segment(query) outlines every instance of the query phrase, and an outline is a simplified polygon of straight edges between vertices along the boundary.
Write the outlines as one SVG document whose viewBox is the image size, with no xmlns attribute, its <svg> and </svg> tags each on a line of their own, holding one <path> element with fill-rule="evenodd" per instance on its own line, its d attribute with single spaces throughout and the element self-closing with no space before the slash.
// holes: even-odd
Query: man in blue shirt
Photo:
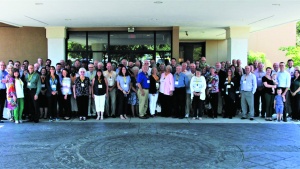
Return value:
<svg viewBox="0 0 300 169">
<path fill-rule="evenodd" d="M 250 120 L 254 120 L 254 93 L 256 92 L 257 84 L 256 80 L 256 76 L 251 73 L 250 70 L 250 66 L 246 66 L 245 69 L 245 73 L 241 78 L 240 84 L 241 96 L 242 117 L 241 119 L 248 119 L 246 118 L 247 110 L 248 110 L 247 108 L 249 105 L 250 113 L 249 111 L 250 116 Z"/>
<path fill-rule="evenodd" d="M 6 75 L 8 74 L 5 70 L 5 62 L 1 61 L 0 62 L 0 123 L 2 123 L 1 119 L 2 120 L 8 120 L 4 118 L 3 117 L 3 112 L 5 104 L 6 98 L 6 82 L 5 78 L 6 80 Z"/>
<path fill-rule="evenodd" d="M 173 97 L 174 108 L 173 111 L 173 117 L 183 119 L 185 116 L 185 112 L 186 94 L 186 87 L 188 84 L 189 83 L 188 78 L 183 72 L 182 74 L 182 65 L 181 67 L 180 65 L 176 67 L 176 71 L 174 75 L 174 85 L 175 89 Z"/>
<path fill-rule="evenodd" d="M 139 103 L 139 116 L 141 119 L 145 119 L 148 118 L 146 114 L 146 113 L 148 106 L 148 97 L 150 85 L 150 80 L 149 76 L 147 72 L 149 68 L 148 65 L 144 64 L 142 68 L 142 72 L 141 72 L 138 74 L 137 83 L 139 89 L 137 95 L 138 95 Z"/>
</svg>

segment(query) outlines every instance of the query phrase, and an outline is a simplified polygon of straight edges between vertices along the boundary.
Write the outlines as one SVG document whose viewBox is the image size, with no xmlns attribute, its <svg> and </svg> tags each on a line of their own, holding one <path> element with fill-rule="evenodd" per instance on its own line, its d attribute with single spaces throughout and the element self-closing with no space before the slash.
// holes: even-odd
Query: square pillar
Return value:
<svg viewBox="0 0 300 169">
<path fill-rule="evenodd" d="M 46 36 L 48 44 L 47 43 L 48 49 L 48 58 L 52 60 L 52 65 L 55 65 L 61 61 L 59 60 L 65 60 L 66 52 L 66 48 L 65 50 L 66 44 L 65 40 L 66 38 L 66 27 L 46 27 Z"/>
<path fill-rule="evenodd" d="M 242 61 L 242 65 L 243 67 L 247 65 L 248 46 L 248 41 L 249 37 L 250 27 L 230 27 L 226 29 L 227 48 L 227 60 L 228 60 L 232 61 L 232 59 L 239 59 Z"/>
</svg>

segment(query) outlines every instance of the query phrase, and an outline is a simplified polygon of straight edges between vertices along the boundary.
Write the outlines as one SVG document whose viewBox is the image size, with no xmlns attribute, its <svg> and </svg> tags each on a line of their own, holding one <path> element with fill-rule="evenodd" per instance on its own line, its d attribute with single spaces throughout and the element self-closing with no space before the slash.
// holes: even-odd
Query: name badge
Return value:
<svg viewBox="0 0 300 169">
<path fill-rule="evenodd" d="M 228 90 L 230 87 L 231 89 L 231 85 L 227 85 Z"/>
<path fill-rule="evenodd" d="M 122 85 L 126 88 L 127 88 L 127 84 Z"/>
<path fill-rule="evenodd" d="M 110 77 L 109 82 L 109 86 L 113 86 L 113 81 Z"/>
<path fill-rule="evenodd" d="M 159 83 L 156 83 L 156 88 L 159 88 Z"/>
<path fill-rule="evenodd" d="M 31 83 L 29 81 L 27 85 L 30 86 L 31 86 Z"/>
<path fill-rule="evenodd" d="M 45 86 L 45 84 L 41 84 L 41 87 L 44 88 Z"/>
<path fill-rule="evenodd" d="M 84 87 L 84 83 L 81 83 L 81 87 Z"/>
<path fill-rule="evenodd" d="M 147 83 L 150 83 L 150 80 L 147 80 Z"/>
<path fill-rule="evenodd" d="M 208 87 L 212 87 L 212 85 L 210 84 L 208 84 Z"/>
<path fill-rule="evenodd" d="M 52 90 L 53 89 L 56 89 L 56 85 L 51 85 Z"/>
<path fill-rule="evenodd" d="M 243 84 L 246 84 L 246 81 L 243 81 Z"/>
<path fill-rule="evenodd" d="M 175 85 L 178 85 L 180 83 L 177 81 L 175 81 Z"/>
<path fill-rule="evenodd" d="M 263 78 L 258 78 L 259 81 L 263 80 L 261 79 Z"/>
<path fill-rule="evenodd" d="M 102 88 L 102 85 L 100 84 L 99 83 L 98 88 Z"/>
</svg>

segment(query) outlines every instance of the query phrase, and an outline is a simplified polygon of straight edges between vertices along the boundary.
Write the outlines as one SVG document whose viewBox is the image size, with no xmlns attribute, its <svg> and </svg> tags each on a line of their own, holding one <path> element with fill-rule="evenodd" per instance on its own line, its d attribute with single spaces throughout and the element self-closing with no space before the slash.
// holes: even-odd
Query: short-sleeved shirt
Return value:
<svg viewBox="0 0 300 169">
<path fill-rule="evenodd" d="M 104 70 L 103 75 L 107 80 L 109 88 L 110 87 L 114 86 L 114 85 L 116 81 L 117 75 L 115 71 L 109 71 L 111 72 L 105 71 Z"/>
<path fill-rule="evenodd" d="M 276 101 L 276 105 L 284 105 L 283 101 L 283 97 L 280 95 L 276 95 L 274 99 Z"/>
<path fill-rule="evenodd" d="M 265 76 L 262 78 L 262 83 L 267 82 L 267 84 L 271 85 L 275 85 L 274 84 L 273 80 L 269 79 Z M 272 92 L 272 88 L 270 88 L 264 87 L 264 92 L 270 94 L 272 94 L 273 90 Z"/>
<path fill-rule="evenodd" d="M 128 92 L 130 88 L 130 84 L 131 80 L 130 76 L 125 76 L 125 77 L 118 75 L 117 77 L 117 81 L 122 89 L 123 90 L 127 92 Z"/>
<path fill-rule="evenodd" d="M 138 74 L 137 83 L 140 83 L 143 89 L 149 89 L 150 87 L 150 81 L 149 76 L 146 72 L 146 74 L 143 72 L 141 72 Z"/>
</svg>

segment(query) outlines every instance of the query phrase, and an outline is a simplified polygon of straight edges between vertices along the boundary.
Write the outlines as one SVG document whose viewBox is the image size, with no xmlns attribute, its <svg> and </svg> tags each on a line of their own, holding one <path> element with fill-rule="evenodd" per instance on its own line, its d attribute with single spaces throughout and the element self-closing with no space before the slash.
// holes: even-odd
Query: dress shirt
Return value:
<svg viewBox="0 0 300 169">
<path fill-rule="evenodd" d="M 249 91 L 253 93 L 253 95 L 256 91 L 257 87 L 256 76 L 254 75 L 250 72 L 247 76 L 247 74 L 245 74 L 241 77 L 240 84 L 241 91 Z"/>
<path fill-rule="evenodd" d="M 129 75 L 124 77 L 125 76 L 122 76 L 118 75 L 117 78 L 117 82 L 119 82 L 119 84 L 123 91 L 124 90 L 126 92 L 127 92 L 131 89 L 130 88 L 131 79 Z"/>
<path fill-rule="evenodd" d="M 175 73 L 174 76 L 174 86 L 175 88 L 179 88 L 184 87 L 188 85 L 188 79 L 184 73 L 180 72 L 179 74 Z"/>
<path fill-rule="evenodd" d="M 36 89 L 36 95 L 40 95 L 39 94 L 41 90 L 41 82 L 40 75 L 36 72 L 35 72 L 31 74 L 28 73 L 25 78 L 25 79 L 27 83 L 27 88 L 30 89 Z"/>
<path fill-rule="evenodd" d="M 291 79 L 291 78 L 290 74 L 286 71 L 279 71 L 277 74 L 278 87 L 282 87 L 285 88 L 290 87 Z"/>
<path fill-rule="evenodd" d="M 107 71 L 104 71 L 103 74 L 103 76 L 107 79 L 108 83 L 109 88 L 110 87 L 114 86 L 114 83 L 115 85 L 117 75 L 115 71 L 109 71 L 111 72 Z"/>
<path fill-rule="evenodd" d="M 257 87 L 263 87 L 262 77 L 263 77 L 267 74 L 263 71 L 256 70 L 254 73 L 255 77 L 256 75 Z"/>
<path fill-rule="evenodd" d="M 206 81 L 204 77 L 205 76 L 196 77 L 198 76 L 193 76 L 190 83 L 191 94 L 191 98 L 192 100 L 194 96 L 193 92 L 201 92 L 200 97 L 201 100 L 205 100 L 206 92 L 205 93 L 206 87 Z"/>
<path fill-rule="evenodd" d="M 190 94 L 191 93 L 190 84 L 191 79 L 194 75 L 194 74 L 190 72 L 192 71 L 184 71 L 186 72 L 182 72 L 187 76 L 188 80 L 188 83 L 186 87 L 186 93 Z"/>
</svg>

